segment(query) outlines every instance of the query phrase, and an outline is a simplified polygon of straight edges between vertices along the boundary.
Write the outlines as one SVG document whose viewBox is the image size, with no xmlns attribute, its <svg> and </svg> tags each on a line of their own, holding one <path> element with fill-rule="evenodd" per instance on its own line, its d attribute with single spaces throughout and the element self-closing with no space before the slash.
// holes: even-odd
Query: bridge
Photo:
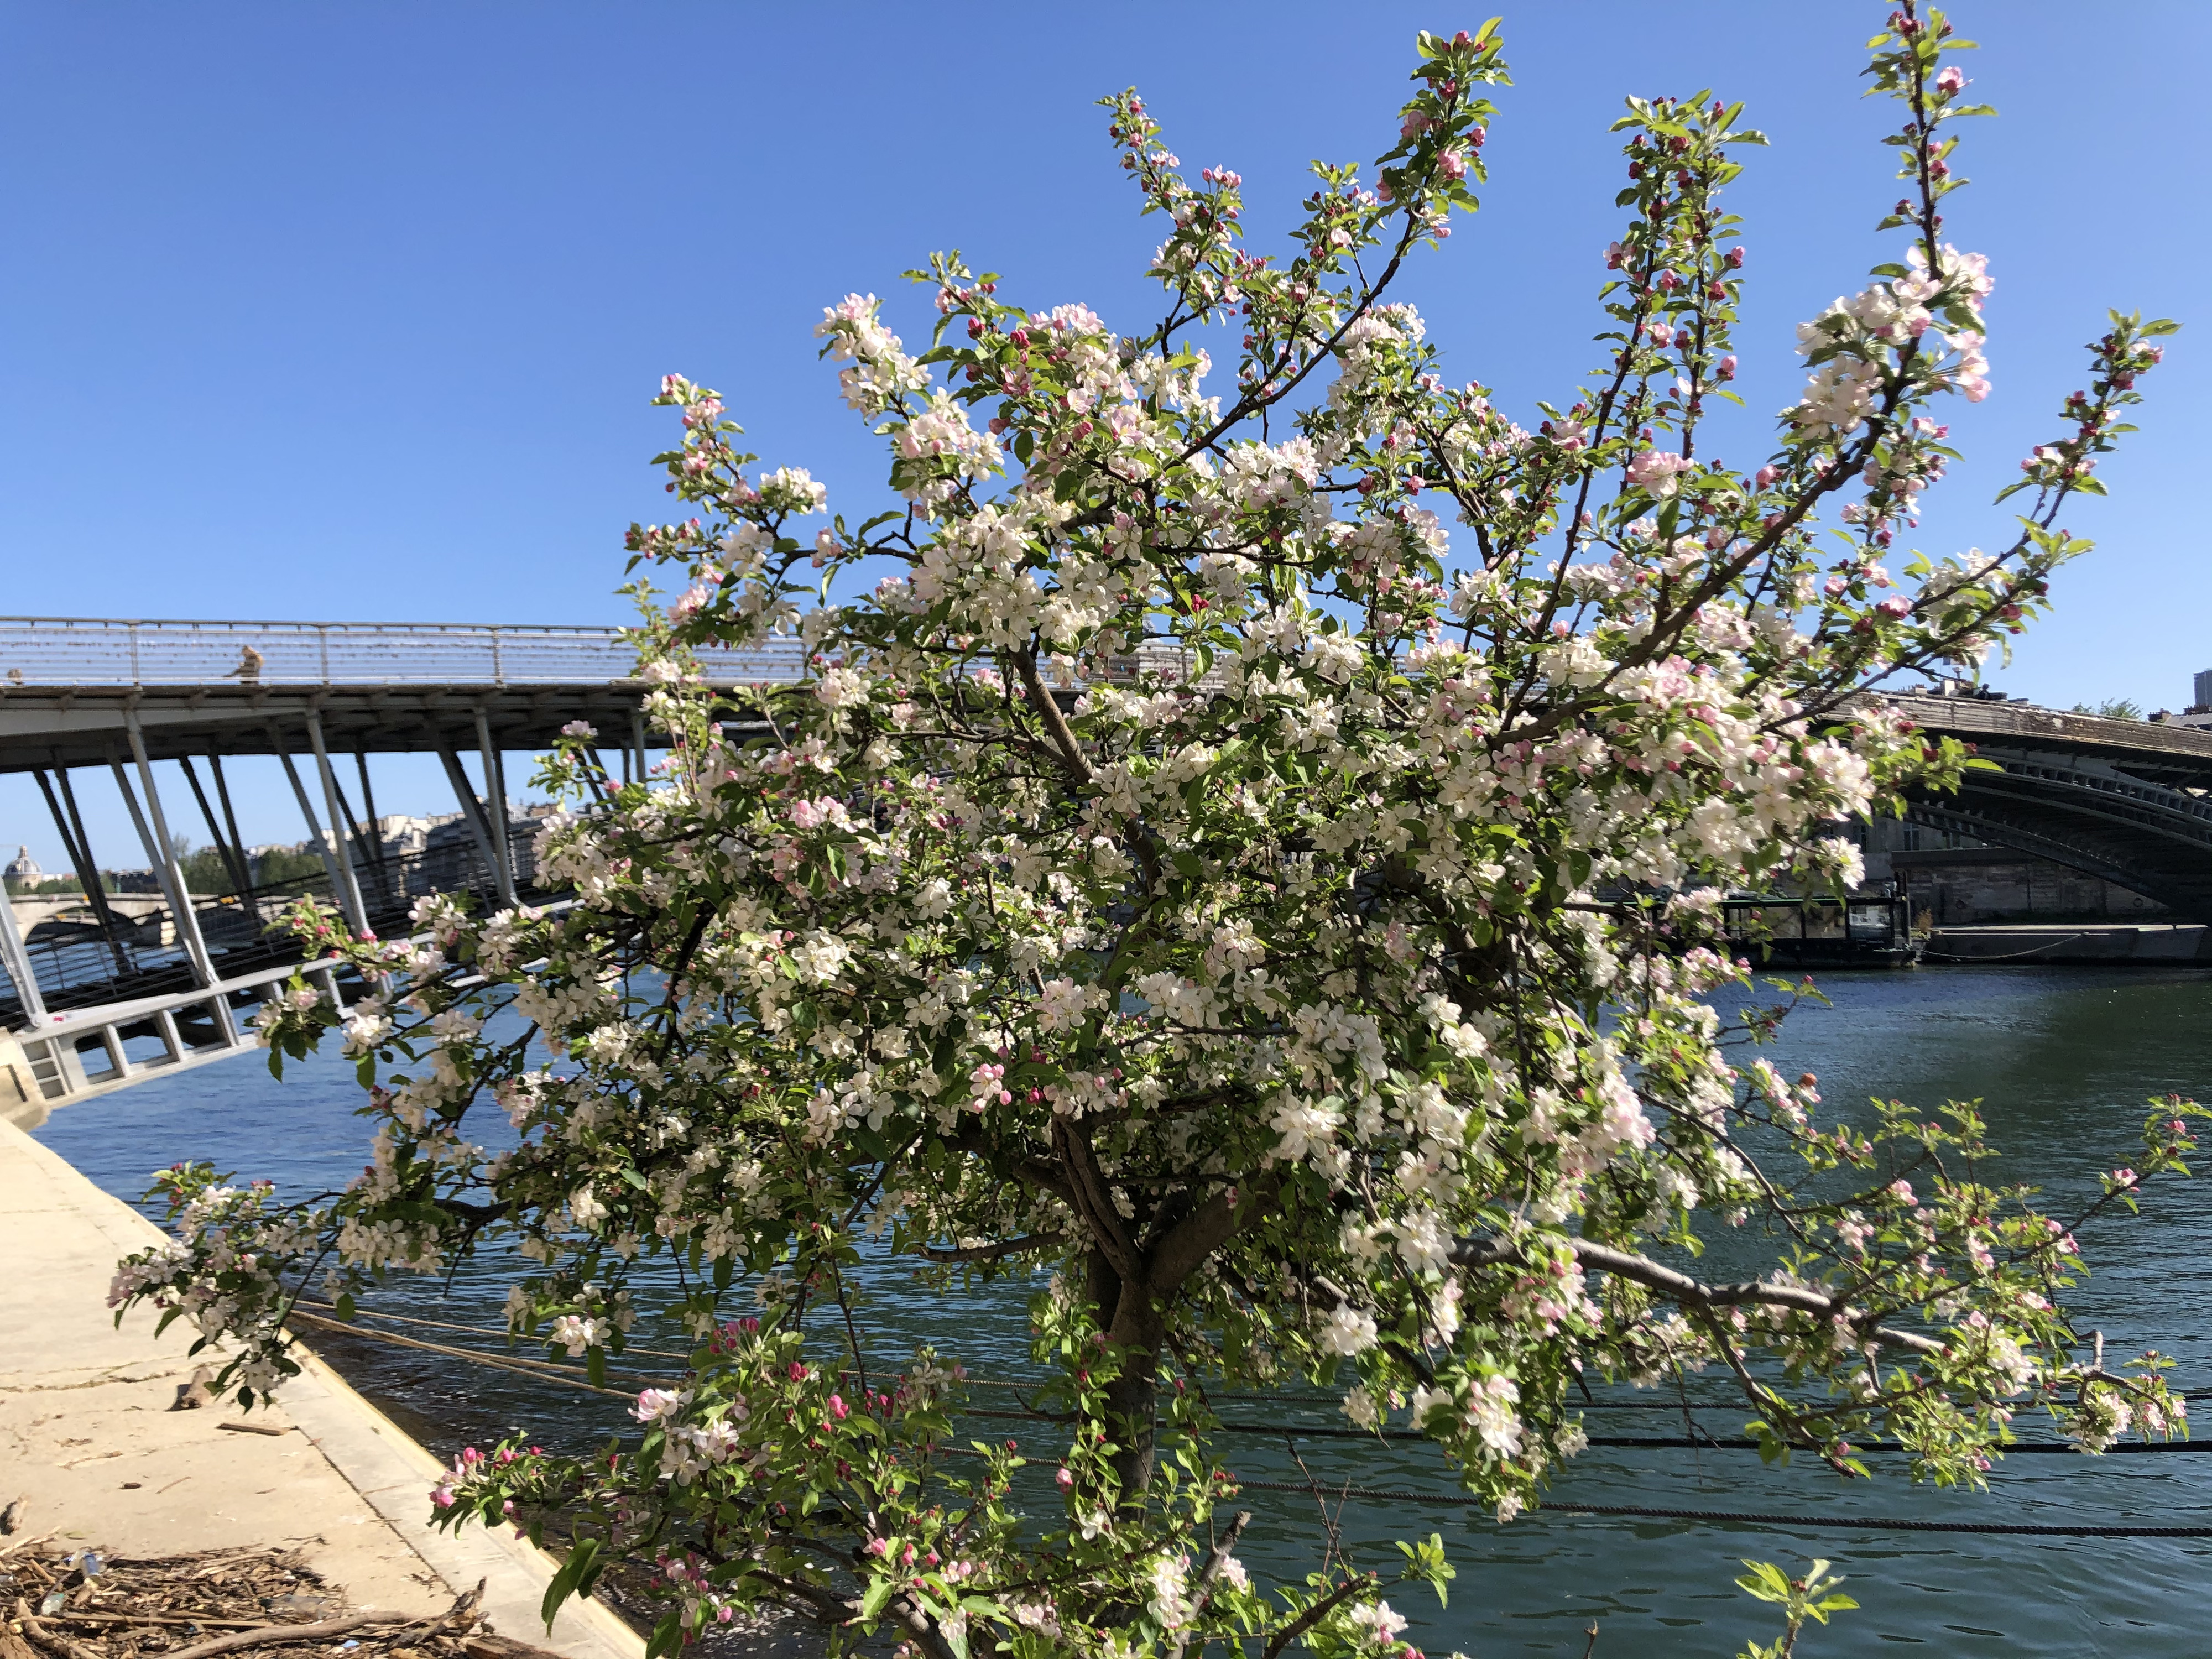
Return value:
<svg viewBox="0 0 2212 1659">
<path fill-rule="evenodd" d="M 489 905 L 544 901 L 531 850 L 536 826 L 511 812 L 502 757 L 549 749 L 564 725 L 582 718 L 603 734 L 597 763 L 609 781 L 643 777 L 648 760 L 635 653 L 620 629 L 585 628 L 0 617 L 0 771 L 33 776 L 82 888 L 82 923 L 27 939 L 12 904 L 0 903 L 0 1111 L 77 1099 L 252 1046 L 239 1016 L 303 963 L 299 945 L 274 924 L 304 892 L 335 902 L 356 927 L 392 933 L 425 893 L 470 891 Z M 2167 723 L 2112 720 L 1969 696 L 1906 696 L 1900 702 L 1925 730 L 1968 741 L 1998 769 L 1971 771 L 1960 793 L 1913 799 L 1911 820 L 2051 860 L 2152 897 L 2186 921 L 2212 921 L 2212 732 Z M 258 884 L 240 835 L 222 763 L 246 754 L 278 757 L 322 868 L 312 875 Z M 439 756 L 467 833 L 402 856 L 358 827 L 378 820 L 368 757 L 402 751 Z M 103 894 L 71 776 L 91 767 L 118 787 L 160 891 L 157 900 Z M 797 645 L 732 655 L 708 671 L 720 684 L 788 683 L 803 669 Z M 176 826 L 197 818 L 228 872 L 218 894 L 188 891 Z M 161 796 L 153 768 L 161 759 L 177 762 L 190 803 Z M 335 999 L 348 993 L 330 962 L 304 964 Z M 461 764 L 474 754 L 486 786 L 479 794 Z"/>
<path fill-rule="evenodd" d="M 2051 860 L 2152 898 L 2187 922 L 2212 922 L 2212 730 L 2173 722 L 2124 720 L 2063 713 L 2021 702 L 1966 696 L 1913 696 L 1897 701 L 1925 731 L 1973 744 L 1978 758 L 1995 763 L 1997 769 L 1972 769 L 1956 794 L 1921 793 L 1910 800 L 1909 820 Z"/>
<path fill-rule="evenodd" d="M 0 617 L 0 771 L 33 777 L 82 896 L 33 939 L 10 903 L 0 903 L 0 1109 L 50 1105 L 125 1086 L 154 1072 L 206 1063 L 252 1046 L 240 1017 L 303 962 L 299 944 L 274 923 L 305 893 L 335 902 L 355 927 L 392 933 L 426 893 L 470 891 L 489 905 L 543 901 L 531 848 L 538 824 L 511 811 L 504 757 L 546 750 L 568 721 L 587 720 L 602 735 L 596 763 L 609 781 L 643 778 L 648 758 L 635 653 L 622 630 L 599 628 Z M 239 830 L 222 763 L 244 755 L 277 757 L 322 868 L 306 877 L 259 883 Z M 388 854 L 379 834 L 370 757 L 397 752 L 439 756 L 467 832 L 409 855 Z M 118 787 L 158 890 L 158 901 L 105 894 L 78 804 L 75 777 L 88 768 Z M 709 678 L 722 684 L 788 682 L 803 666 L 796 643 L 708 664 Z M 203 828 L 223 871 L 220 893 L 191 891 L 176 848 Z M 175 761 L 187 787 L 164 798 L 153 768 Z M 342 988 L 328 963 L 308 965 L 334 997 Z M 461 763 L 473 754 L 485 784 L 480 794 Z"/>
</svg>

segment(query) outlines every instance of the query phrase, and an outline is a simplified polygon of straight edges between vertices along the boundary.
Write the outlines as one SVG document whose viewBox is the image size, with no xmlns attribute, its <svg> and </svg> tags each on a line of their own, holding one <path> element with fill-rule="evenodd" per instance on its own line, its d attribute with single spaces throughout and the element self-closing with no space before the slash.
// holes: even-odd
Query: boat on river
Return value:
<svg viewBox="0 0 2212 1659">
<path fill-rule="evenodd" d="M 1781 967 L 1911 967 L 1919 963 L 1926 935 L 1915 930 L 1910 899 L 1893 895 L 1818 896 L 1731 894 L 1720 906 L 1725 936 L 1757 965 Z"/>
</svg>

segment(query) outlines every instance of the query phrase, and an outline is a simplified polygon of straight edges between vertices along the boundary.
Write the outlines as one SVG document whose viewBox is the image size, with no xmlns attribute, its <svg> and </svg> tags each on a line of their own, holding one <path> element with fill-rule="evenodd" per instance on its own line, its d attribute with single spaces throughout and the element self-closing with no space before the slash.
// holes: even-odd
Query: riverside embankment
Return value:
<svg viewBox="0 0 2212 1659">
<path fill-rule="evenodd" d="M 0 1502 L 24 1499 L 18 1530 L 135 1557 L 289 1543 L 305 1548 L 311 1564 L 364 1607 L 433 1613 L 483 1580 L 489 1621 L 503 1634 L 580 1659 L 639 1659 L 643 1644 L 607 1611 L 588 1604 L 565 1609 L 550 1638 L 538 1611 L 553 1564 L 526 1542 L 475 1528 L 456 1535 L 429 1528 L 427 1496 L 439 1462 L 319 1360 L 284 1390 L 279 1407 L 242 1417 L 234 1407 L 171 1408 L 197 1367 L 181 1328 L 156 1338 L 149 1314 L 131 1313 L 117 1327 L 106 1310 L 106 1287 L 119 1257 L 162 1242 L 160 1229 L 17 1128 L 0 1121 Z"/>
</svg>

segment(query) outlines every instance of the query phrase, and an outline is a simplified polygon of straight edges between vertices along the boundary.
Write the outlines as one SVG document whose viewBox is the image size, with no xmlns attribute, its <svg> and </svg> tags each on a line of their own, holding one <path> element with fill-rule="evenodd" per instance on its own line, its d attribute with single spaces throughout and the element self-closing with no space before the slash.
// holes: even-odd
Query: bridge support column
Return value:
<svg viewBox="0 0 2212 1659">
<path fill-rule="evenodd" d="M 85 835 L 66 767 L 57 765 L 52 784 L 42 768 L 33 773 L 114 963 L 118 977 L 131 974 L 132 967 Z"/>
<path fill-rule="evenodd" d="M 374 868 L 377 884 L 383 902 L 389 906 L 405 896 L 398 892 L 385 851 L 381 821 L 374 798 L 365 743 L 356 740 L 355 756 L 368 830 L 367 849 Z"/>
<path fill-rule="evenodd" d="M 501 908 L 511 908 L 516 904 L 511 847 L 509 811 L 499 756 L 492 744 L 487 715 L 481 705 L 475 710 L 475 720 L 485 781 L 485 811 L 491 825 L 493 848 L 496 857 L 495 873 Z"/>
<path fill-rule="evenodd" d="M 500 866 L 495 855 L 489 822 L 481 802 L 470 785 L 455 750 L 441 739 L 438 752 L 461 811 L 488 872 L 497 887 L 500 878 Z"/>
<path fill-rule="evenodd" d="M 222 768 L 220 749 L 211 744 L 207 758 L 231 844 L 235 850 L 250 892 L 252 886 L 253 870 L 252 861 L 244 847 Z"/>
<path fill-rule="evenodd" d="M 219 853 L 242 901 L 252 884 L 241 850 L 225 836 L 189 756 L 179 756 L 179 764 L 189 785 L 213 843 Z"/>
<path fill-rule="evenodd" d="M 319 711 L 311 706 L 307 714 L 307 724 L 331 824 L 331 845 L 335 866 L 343 883 L 339 896 L 349 921 L 357 934 L 369 931 L 365 906 L 355 872 L 351 846 L 356 831 L 346 821 L 347 816 L 328 755 Z"/>
<path fill-rule="evenodd" d="M 331 855 L 331 843 L 319 822 L 289 752 L 285 746 L 280 733 L 272 726 L 269 733 L 272 749 L 280 760 L 313 841 L 324 864 L 331 884 L 333 898 L 343 907 L 345 890 L 340 868 Z"/>
<path fill-rule="evenodd" d="M 0 952 L 9 975 L 15 982 L 23 1009 L 26 1024 L 42 1027 L 46 1024 L 47 1013 L 10 901 L 4 893 L 0 893 Z"/>
<path fill-rule="evenodd" d="M 142 729 L 135 708 L 125 711 L 126 733 L 151 815 L 153 835 L 149 837 L 147 823 L 138 813 L 136 801 L 130 801 L 132 816 L 157 872 L 163 876 L 176 921 L 178 934 L 202 986 L 211 988 L 216 983 L 212 965 L 166 821 L 145 748 Z M 120 763 L 114 767 L 118 781 L 124 781 L 126 801 L 131 799 Z"/>
</svg>

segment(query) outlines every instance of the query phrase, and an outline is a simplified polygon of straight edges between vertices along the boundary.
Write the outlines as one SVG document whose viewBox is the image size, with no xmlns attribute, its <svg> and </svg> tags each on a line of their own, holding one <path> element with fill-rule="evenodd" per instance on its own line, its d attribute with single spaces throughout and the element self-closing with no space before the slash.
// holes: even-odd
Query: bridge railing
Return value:
<svg viewBox="0 0 2212 1659">
<path fill-rule="evenodd" d="M 167 621 L 0 617 L 0 685 L 88 687 L 218 684 L 227 680 L 281 686 L 589 684 L 633 679 L 637 674 L 637 653 L 618 629 L 582 627 L 231 621 Z M 705 663 L 711 679 L 731 682 L 782 682 L 801 677 L 803 649 L 793 641 L 716 656 Z"/>
<path fill-rule="evenodd" d="M 82 922 L 56 918 L 30 930 L 24 951 L 46 1007 L 58 1012 L 187 989 L 194 984 L 192 971 L 166 902 L 137 921 L 119 926 L 112 940 L 100 931 L 87 905 Z M 316 872 L 258 885 L 244 893 L 193 894 L 191 904 L 218 977 L 227 980 L 301 957 L 302 946 L 281 924 L 283 917 L 303 896 L 334 903 L 328 873 Z M 439 845 L 412 854 L 387 853 L 381 861 L 357 855 L 353 866 L 370 927 L 385 938 L 408 933 L 414 901 L 432 893 L 474 894 L 480 908 L 495 906 L 496 879 L 471 840 Z M 516 883 L 526 900 L 546 897 L 538 889 L 533 843 L 539 824 L 518 823 L 509 830 L 509 854 Z M 21 1019 L 22 999 L 0 965 L 0 1026 Z"/>
</svg>

